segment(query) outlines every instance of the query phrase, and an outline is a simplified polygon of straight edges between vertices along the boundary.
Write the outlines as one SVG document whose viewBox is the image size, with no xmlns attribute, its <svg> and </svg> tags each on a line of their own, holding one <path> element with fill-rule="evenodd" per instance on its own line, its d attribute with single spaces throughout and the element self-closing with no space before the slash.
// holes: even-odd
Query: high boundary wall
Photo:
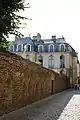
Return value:
<svg viewBox="0 0 80 120">
<path fill-rule="evenodd" d="M 51 70 L 41 67 L 41 66 L 29 61 L 30 60 L 26 60 L 19 56 L 15 54 L 8 52 L 0 52 L 0 115 L 2 115 L 6 113 L 8 113 L 12 111 L 28 105 L 36 101 L 38 101 L 46 97 L 61 91 L 69 88 L 70 84 L 69 82 L 69 78 L 60 75 Z"/>
</svg>

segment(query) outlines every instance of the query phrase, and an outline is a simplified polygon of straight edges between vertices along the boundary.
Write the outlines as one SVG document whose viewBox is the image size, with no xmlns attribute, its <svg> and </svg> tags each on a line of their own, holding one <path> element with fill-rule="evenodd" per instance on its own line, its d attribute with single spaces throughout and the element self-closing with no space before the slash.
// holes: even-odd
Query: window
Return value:
<svg viewBox="0 0 80 120">
<path fill-rule="evenodd" d="M 59 51 L 64 52 L 65 51 L 65 47 L 66 46 L 62 45 L 60 47 L 61 50 Z"/>
<path fill-rule="evenodd" d="M 13 52 L 13 46 L 10 46 L 10 51 Z"/>
<path fill-rule="evenodd" d="M 23 46 L 23 50 L 25 53 L 26 49 L 26 43 L 24 43 Z"/>
<path fill-rule="evenodd" d="M 41 54 L 39 57 L 38 55 L 38 60 L 41 64 L 42 66 L 43 64 L 43 56 Z"/>
<path fill-rule="evenodd" d="M 18 52 L 21 52 L 21 45 L 18 45 Z"/>
<path fill-rule="evenodd" d="M 39 45 L 38 48 L 38 52 L 43 52 L 44 46 L 43 45 Z"/>
<path fill-rule="evenodd" d="M 16 52 L 17 48 L 17 44 L 14 44 L 14 52 Z"/>
<path fill-rule="evenodd" d="M 27 51 L 30 52 L 30 47 L 32 46 L 28 45 L 27 46 Z"/>
<path fill-rule="evenodd" d="M 49 52 L 54 52 L 54 45 L 49 45 Z"/>
<path fill-rule="evenodd" d="M 49 61 L 48 66 L 50 68 L 54 68 L 54 58 L 51 54 L 49 57 Z"/>
<path fill-rule="evenodd" d="M 66 56 L 62 55 L 60 57 L 60 68 L 65 68 L 65 57 Z"/>
<path fill-rule="evenodd" d="M 25 45 L 24 48 L 25 52 L 30 52 L 31 50 L 31 45 Z"/>
</svg>

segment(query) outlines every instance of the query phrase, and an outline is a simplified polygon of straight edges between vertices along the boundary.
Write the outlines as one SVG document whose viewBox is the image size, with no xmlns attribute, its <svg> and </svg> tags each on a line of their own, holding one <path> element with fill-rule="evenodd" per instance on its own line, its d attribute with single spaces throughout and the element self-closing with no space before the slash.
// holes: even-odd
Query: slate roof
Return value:
<svg viewBox="0 0 80 120">
<path fill-rule="evenodd" d="M 14 45 L 16 50 L 16 46 L 19 45 L 23 44 L 23 46 L 26 44 L 30 44 L 32 48 L 32 51 L 38 52 L 38 45 L 43 45 L 44 47 L 44 52 L 48 52 L 49 47 L 50 43 L 52 45 L 54 45 L 54 51 L 57 52 L 61 52 L 59 50 L 59 46 L 60 44 L 64 44 L 65 46 L 65 53 L 67 51 L 72 52 L 70 53 L 74 56 L 78 56 L 77 55 L 75 51 L 72 47 L 72 46 L 65 42 L 64 38 L 63 41 L 64 42 L 59 42 L 59 40 L 62 40 L 60 38 L 56 39 L 56 44 L 55 41 L 54 43 L 52 39 L 41 39 L 40 41 L 34 40 L 29 37 L 24 37 L 26 38 L 19 38 L 16 40 L 11 42 L 10 45 L 10 46 Z M 47 40 L 48 43 L 46 43 Z M 52 40 L 52 43 L 49 42 L 51 42 Z"/>
</svg>

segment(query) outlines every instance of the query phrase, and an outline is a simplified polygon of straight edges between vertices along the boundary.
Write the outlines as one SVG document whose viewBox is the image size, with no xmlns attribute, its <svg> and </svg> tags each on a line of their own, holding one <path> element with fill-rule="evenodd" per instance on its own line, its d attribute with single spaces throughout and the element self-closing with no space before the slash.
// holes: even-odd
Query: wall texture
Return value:
<svg viewBox="0 0 80 120">
<path fill-rule="evenodd" d="M 76 83 L 77 85 L 77 57 L 73 57 L 73 87 Z"/>
<path fill-rule="evenodd" d="M 69 79 L 64 76 L 62 76 L 56 73 L 55 72 L 48 69 L 42 67 L 36 64 L 24 59 L 21 57 L 11 53 L 7 52 L 0 52 L 0 115 L 2 115 L 9 112 L 17 109 L 32 103 L 50 95 L 63 90 L 69 88 Z"/>
</svg>

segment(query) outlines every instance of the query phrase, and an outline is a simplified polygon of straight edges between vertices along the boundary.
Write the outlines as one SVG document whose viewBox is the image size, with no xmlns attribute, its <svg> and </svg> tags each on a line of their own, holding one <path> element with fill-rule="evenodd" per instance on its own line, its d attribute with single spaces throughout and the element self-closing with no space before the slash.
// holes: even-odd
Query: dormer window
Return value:
<svg viewBox="0 0 80 120">
<path fill-rule="evenodd" d="M 31 52 L 31 46 L 32 45 L 28 44 L 24 46 L 25 52 Z"/>
<path fill-rule="evenodd" d="M 64 52 L 65 50 L 65 45 L 64 44 L 60 44 L 59 48 L 61 52 Z"/>
<path fill-rule="evenodd" d="M 21 52 L 21 45 L 18 45 L 18 52 Z"/>
<path fill-rule="evenodd" d="M 39 45 L 38 48 L 38 52 L 43 52 L 44 50 L 44 46 L 43 45 Z"/>
<path fill-rule="evenodd" d="M 13 52 L 13 46 L 10 46 L 10 51 Z"/>
<path fill-rule="evenodd" d="M 54 52 L 54 45 L 49 45 L 49 52 Z"/>
<path fill-rule="evenodd" d="M 30 45 L 27 45 L 27 50 L 29 53 L 30 49 Z"/>
</svg>

